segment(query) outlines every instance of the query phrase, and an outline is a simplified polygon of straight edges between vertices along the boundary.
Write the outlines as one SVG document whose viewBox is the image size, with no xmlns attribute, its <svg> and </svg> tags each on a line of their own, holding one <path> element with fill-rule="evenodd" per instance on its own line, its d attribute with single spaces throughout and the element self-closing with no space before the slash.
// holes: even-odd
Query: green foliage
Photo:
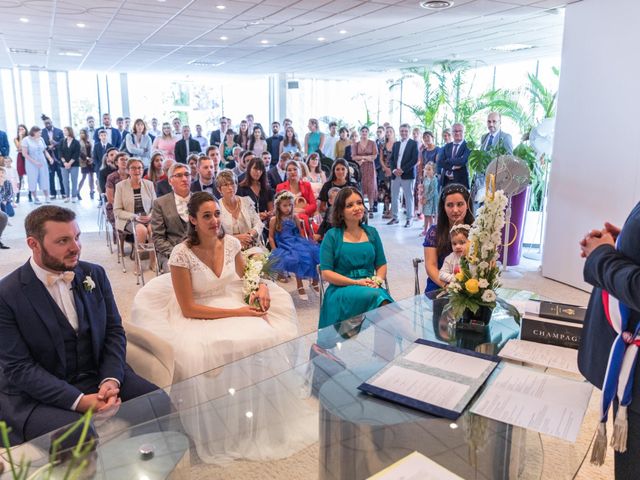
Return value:
<svg viewBox="0 0 640 480">
<path fill-rule="evenodd" d="M 514 149 L 513 154 L 524 161 L 530 169 L 531 175 L 531 182 L 530 203 L 529 210 L 536 211 L 540 211 L 545 188 L 544 177 L 545 179 L 545 170 L 549 165 L 541 163 L 543 159 L 539 160 L 533 147 L 525 143 L 521 143 Z"/>
<path fill-rule="evenodd" d="M 477 172 L 484 173 L 491 162 L 492 161 L 499 156 L 508 154 L 508 152 L 503 143 L 502 138 L 500 141 L 494 145 L 487 151 L 476 148 L 475 142 L 470 141 L 466 142 L 471 150 L 469 157 L 468 167 L 472 177 Z"/>
<path fill-rule="evenodd" d="M 49 463 L 30 473 L 31 462 L 23 458 L 16 464 L 12 456 L 9 438 L 10 427 L 4 421 L 0 421 L 0 438 L 6 453 L 12 480 L 48 480 L 54 477 L 54 467 L 60 464 L 58 454 L 64 441 L 77 430 L 81 429 L 79 441 L 71 451 L 71 455 L 62 477 L 56 474 L 55 478 L 61 478 L 65 480 L 77 479 L 87 467 L 89 462 L 88 457 L 94 449 L 94 438 L 87 439 L 92 417 L 92 410 L 89 410 L 64 433 L 52 442 Z"/>
</svg>

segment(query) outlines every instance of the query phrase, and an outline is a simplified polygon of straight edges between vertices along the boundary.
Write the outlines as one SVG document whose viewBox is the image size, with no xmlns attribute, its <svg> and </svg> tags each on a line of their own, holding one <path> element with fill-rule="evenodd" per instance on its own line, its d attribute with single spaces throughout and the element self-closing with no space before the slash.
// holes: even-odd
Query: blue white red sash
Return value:
<svg viewBox="0 0 640 480">
<path fill-rule="evenodd" d="M 614 429 L 611 441 L 611 445 L 615 451 L 623 453 L 627 450 L 627 408 L 632 399 L 633 377 L 640 340 L 640 322 L 633 333 L 627 330 L 630 313 L 630 309 L 607 292 L 603 290 L 602 297 L 604 312 L 608 322 L 617 335 L 611 347 L 607 368 L 602 390 L 601 419 L 593 449 L 591 459 L 592 463 L 602 465 L 606 456 L 607 437 L 606 426 L 609 411 L 615 398 L 618 400 L 618 408 L 614 423 Z"/>
</svg>

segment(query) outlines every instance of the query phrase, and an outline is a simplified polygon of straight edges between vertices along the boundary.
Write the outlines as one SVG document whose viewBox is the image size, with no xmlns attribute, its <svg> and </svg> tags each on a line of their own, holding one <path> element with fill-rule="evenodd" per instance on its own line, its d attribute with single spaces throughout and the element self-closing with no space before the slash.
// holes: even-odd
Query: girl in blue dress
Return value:
<svg viewBox="0 0 640 480">
<path fill-rule="evenodd" d="M 302 237 L 298 226 L 300 221 L 293 211 L 295 197 L 293 193 L 284 190 L 275 197 L 275 216 L 269 221 L 269 242 L 272 249 L 271 256 L 274 261 L 274 270 L 280 274 L 291 273 L 295 275 L 297 284 L 297 292 L 302 300 L 309 300 L 302 282 L 303 278 L 311 279 L 311 287 L 319 293 L 317 267 L 319 260 L 319 246 L 314 242 Z"/>
<path fill-rule="evenodd" d="M 326 233 L 320 249 L 322 279 L 329 283 L 321 307 L 319 329 L 361 314 L 393 301 L 387 290 L 382 287 L 387 271 L 387 264 L 381 240 L 376 229 L 364 224 L 365 210 L 362 194 L 355 187 L 343 187 L 337 195 L 332 214 L 333 228 Z"/>
</svg>

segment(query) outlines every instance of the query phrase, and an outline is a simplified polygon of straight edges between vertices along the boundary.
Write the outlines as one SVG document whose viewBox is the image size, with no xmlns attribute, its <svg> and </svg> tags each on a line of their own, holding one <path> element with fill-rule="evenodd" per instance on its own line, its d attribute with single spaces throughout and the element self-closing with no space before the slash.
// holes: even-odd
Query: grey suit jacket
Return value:
<svg viewBox="0 0 640 480">
<path fill-rule="evenodd" d="M 178 214 L 175 202 L 175 194 L 172 190 L 172 192 L 156 199 L 153 205 L 151 216 L 152 239 L 157 252 L 165 258 L 169 257 L 174 246 L 181 242 L 186 238 L 187 226 L 183 221 Z"/>
<path fill-rule="evenodd" d="M 513 150 L 512 139 L 511 135 L 500 130 L 493 140 L 492 145 L 493 146 L 497 145 L 501 140 L 508 154 L 512 154 Z M 488 142 L 489 133 L 487 133 L 482 136 L 481 141 L 481 150 L 487 150 L 486 146 L 487 140 Z"/>
</svg>

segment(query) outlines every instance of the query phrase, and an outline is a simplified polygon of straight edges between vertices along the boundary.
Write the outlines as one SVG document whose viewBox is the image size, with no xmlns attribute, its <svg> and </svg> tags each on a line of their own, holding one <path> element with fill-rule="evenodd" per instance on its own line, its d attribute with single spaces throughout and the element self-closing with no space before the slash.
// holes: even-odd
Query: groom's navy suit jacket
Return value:
<svg viewBox="0 0 640 480">
<path fill-rule="evenodd" d="M 65 351 L 65 342 L 59 318 L 66 319 L 45 287 L 35 274 L 29 262 L 0 280 L 0 419 L 7 421 L 14 431 L 13 438 L 23 438 L 23 431 L 30 414 L 39 403 L 69 410 L 82 392 L 68 381 L 71 375 L 79 372 L 71 372 Z M 90 328 L 90 348 L 85 348 L 91 358 L 83 359 L 83 364 L 95 365 L 95 371 L 89 373 L 96 377 L 96 383 L 106 378 L 114 378 L 122 383 L 125 376 L 125 370 L 131 371 L 125 362 L 126 338 L 110 285 L 103 267 L 85 262 L 79 262 L 72 285 L 79 323 Z M 96 285 L 89 293 L 82 283 L 88 275 Z"/>
</svg>

